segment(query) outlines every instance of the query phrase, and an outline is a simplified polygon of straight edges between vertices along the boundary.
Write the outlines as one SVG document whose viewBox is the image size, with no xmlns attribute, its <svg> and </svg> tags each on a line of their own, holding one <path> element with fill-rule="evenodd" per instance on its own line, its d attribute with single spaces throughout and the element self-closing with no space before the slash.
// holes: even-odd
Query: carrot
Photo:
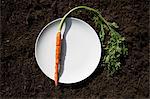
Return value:
<svg viewBox="0 0 150 99">
<path fill-rule="evenodd" d="M 78 9 L 85 9 L 96 13 L 103 22 L 109 27 L 109 26 L 108 22 L 104 19 L 98 11 L 92 8 L 85 6 L 80 6 L 76 7 L 72 9 L 67 13 L 64 15 L 59 24 L 58 29 L 59 32 L 57 32 L 56 43 L 56 57 L 55 72 L 55 86 L 59 85 L 58 84 L 58 68 L 60 56 L 61 44 L 61 35 L 60 31 L 62 30 L 63 24 L 65 21 L 68 15 L 72 12 Z"/>
<path fill-rule="evenodd" d="M 56 41 L 56 56 L 55 69 L 55 86 L 59 85 L 58 84 L 58 68 L 60 56 L 61 46 L 61 32 L 57 32 Z"/>
</svg>

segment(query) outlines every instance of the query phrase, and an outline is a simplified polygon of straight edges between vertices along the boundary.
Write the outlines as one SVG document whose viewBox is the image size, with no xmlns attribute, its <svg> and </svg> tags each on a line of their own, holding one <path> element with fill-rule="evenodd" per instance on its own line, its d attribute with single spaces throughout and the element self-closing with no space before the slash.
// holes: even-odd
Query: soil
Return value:
<svg viewBox="0 0 150 99">
<path fill-rule="evenodd" d="M 8 98 L 11 97 L 44 97 L 67 98 L 103 98 L 101 99 L 110 98 L 126 98 L 124 99 L 133 98 L 149 98 L 149 34 L 148 36 L 149 29 L 149 4 L 148 0 L 1 0 L 1 46 L 0 50 L 1 54 L 0 87 L 0 97 Z M 36 62 L 34 54 L 34 46 L 36 38 L 41 29 L 49 22 L 63 16 L 64 14 L 72 8 L 79 5 L 85 5 L 90 7 L 97 8 L 108 21 L 114 21 L 118 23 L 120 27 L 118 31 L 126 38 L 126 42 L 129 50 L 128 56 L 124 58 L 122 63 L 122 67 L 117 73 L 112 76 L 108 76 L 107 69 L 99 64 L 98 68 L 96 70 L 90 77 L 83 81 L 76 84 L 67 85 L 65 84 L 61 84 L 57 87 L 54 86 L 54 82 L 50 79 L 45 76 L 39 68 Z M 86 21 L 93 27 L 97 30 L 94 26 L 92 21 L 88 15 L 88 13 L 83 11 L 83 13 L 73 13 L 74 16 L 82 19 Z"/>
</svg>

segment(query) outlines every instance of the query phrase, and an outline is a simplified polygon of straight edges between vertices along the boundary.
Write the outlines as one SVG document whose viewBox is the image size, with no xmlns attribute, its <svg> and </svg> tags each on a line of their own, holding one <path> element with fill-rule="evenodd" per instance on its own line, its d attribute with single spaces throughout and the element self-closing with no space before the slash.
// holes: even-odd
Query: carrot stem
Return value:
<svg viewBox="0 0 150 99">
<path fill-rule="evenodd" d="M 100 12 L 92 8 L 85 6 L 79 6 L 77 7 L 76 7 L 72 9 L 67 13 L 65 14 L 61 20 L 60 25 L 59 23 L 58 31 L 60 32 L 62 28 L 64 22 L 68 15 L 72 12 L 78 9 L 85 9 L 96 13 L 99 17 L 108 27 L 110 29 L 108 22 L 103 18 Z"/>
</svg>

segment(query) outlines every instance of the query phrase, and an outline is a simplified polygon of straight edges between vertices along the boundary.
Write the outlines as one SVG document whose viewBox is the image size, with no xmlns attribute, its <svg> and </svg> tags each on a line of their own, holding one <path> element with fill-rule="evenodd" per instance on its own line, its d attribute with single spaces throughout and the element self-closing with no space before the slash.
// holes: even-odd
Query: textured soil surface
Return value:
<svg viewBox="0 0 150 99">
<path fill-rule="evenodd" d="M 149 10 L 148 8 L 149 4 L 148 0 L 1 0 L 1 46 L 0 50 L 1 54 L 0 79 L 0 97 L 6 98 L 13 97 L 45 97 L 68 98 L 101 98 L 103 99 L 108 98 L 112 99 L 123 98 L 127 99 L 131 98 L 138 99 L 149 98 L 149 61 L 148 63 L 149 55 L 149 41 L 148 43 L 149 35 L 148 36 L 149 28 Z M 122 35 L 126 37 L 126 40 L 129 51 L 129 55 L 123 59 L 122 68 L 119 72 L 112 76 L 108 76 L 107 69 L 99 65 L 95 72 L 91 76 L 85 80 L 79 83 L 71 85 L 59 84 L 59 87 L 54 87 L 54 82 L 50 79 L 45 76 L 39 68 L 36 62 L 34 54 L 34 46 L 36 38 L 41 29 L 49 22 L 63 16 L 64 14 L 72 8 L 79 5 L 86 5 L 90 7 L 97 8 L 108 21 L 114 21 L 118 23 L 120 27 L 119 31 Z M 72 15 L 82 19 L 89 23 L 92 27 L 96 29 L 94 26 L 92 21 L 88 15 L 89 13 L 83 11 L 83 13 L 74 12 Z"/>
</svg>

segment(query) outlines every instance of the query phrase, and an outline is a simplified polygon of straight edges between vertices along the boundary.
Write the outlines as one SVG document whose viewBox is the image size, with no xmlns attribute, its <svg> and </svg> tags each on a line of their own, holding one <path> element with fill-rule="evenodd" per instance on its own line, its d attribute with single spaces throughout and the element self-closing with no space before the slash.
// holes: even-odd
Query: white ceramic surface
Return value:
<svg viewBox="0 0 150 99">
<path fill-rule="evenodd" d="M 61 58 L 60 75 L 59 82 L 62 83 L 68 83 L 66 84 L 75 83 L 81 81 L 85 79 L 92 74 L 98 65 L 100 61 L 101 55 L 101 45 L 98 36 L 95 31 L 90 25 L 83 21 L 79 19 L 75 18 L 67 18 L 67 19 L 63 26 L 62 33 L 62 39 L 63 37 L 62 44 L 62 49 L 61 54 L 62 52 Z M 58 27 L 58 25 L 61 19 L 56 19 L 45 26 L 41 31 L 37 38 L 35 46 L 35 54 L 36 60 L 40 68 L 45 75 L 54 80 L 55 64 L 55 52 L 56 44 L 55 46 L 56 39 L 56 35 Z"/>
</svg>

